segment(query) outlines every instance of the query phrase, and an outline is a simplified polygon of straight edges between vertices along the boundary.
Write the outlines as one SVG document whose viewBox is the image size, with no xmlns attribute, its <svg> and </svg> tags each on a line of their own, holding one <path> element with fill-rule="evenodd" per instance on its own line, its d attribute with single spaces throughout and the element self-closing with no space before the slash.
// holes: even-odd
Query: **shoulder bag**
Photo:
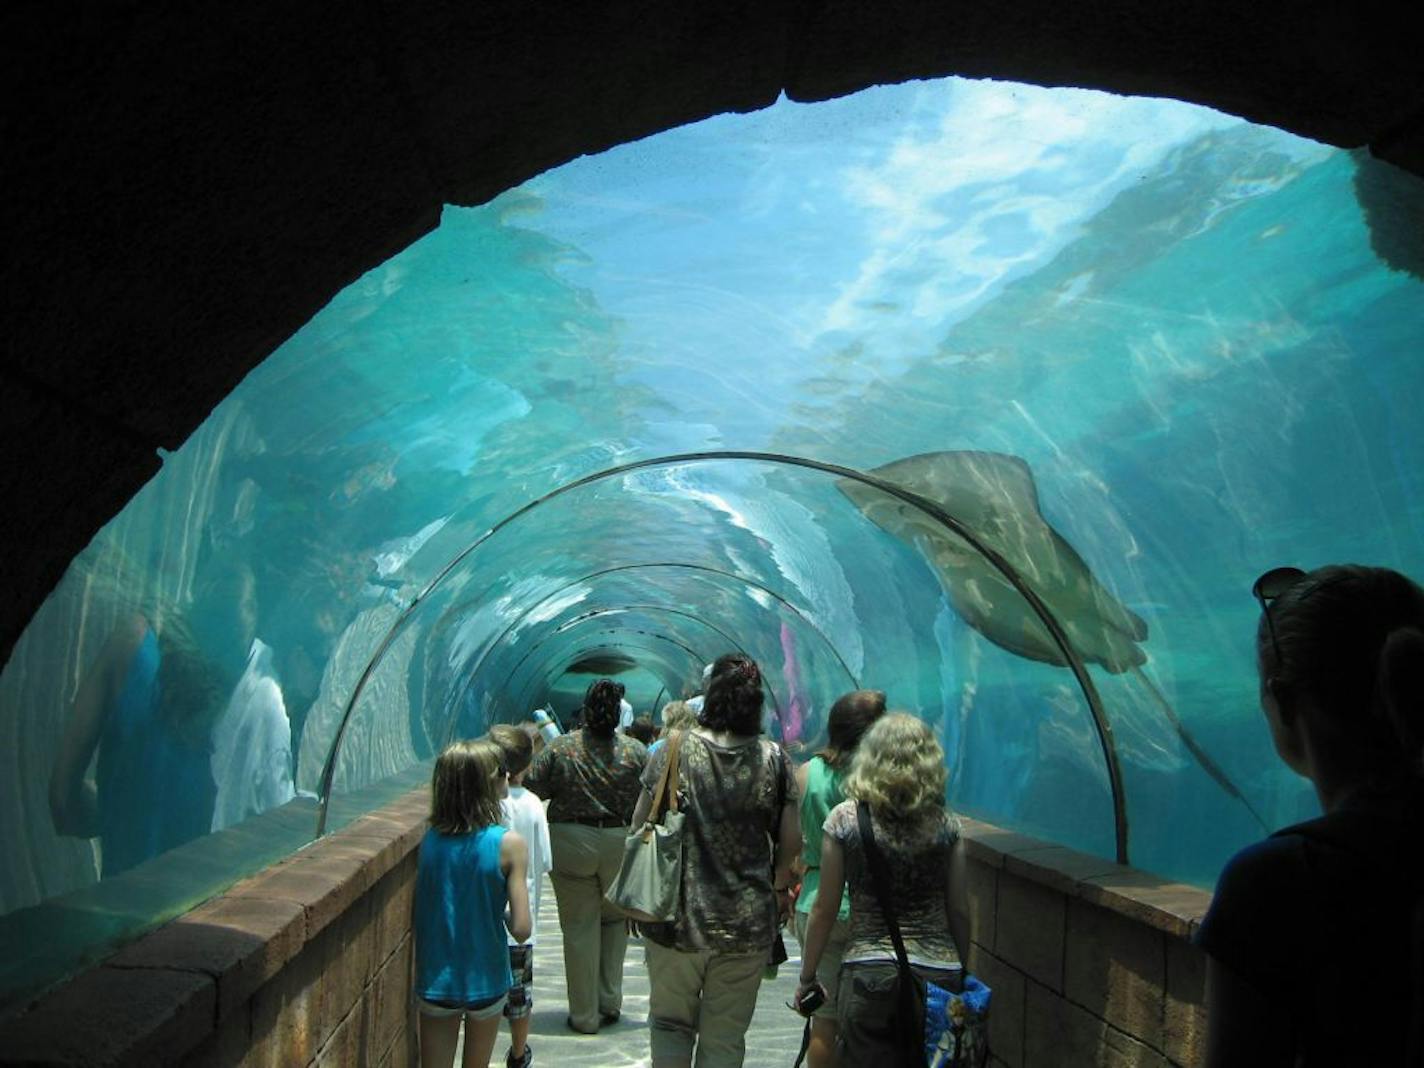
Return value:
<svg viewBox="0 0 1424 1068">
<path fill-rule="evenodd" d="M 683 856 L 683 833 L 684 814 L 679 810 L 677 798 L 681 744 L 686 732 L 672 734 L 667 746 L 668 756 L 645 822 L 625 839 L 623 860 L 618 875 L 605 894 L 606 900 L 624 912 L 628 918 L 640 923 L 661 923 L 675 920 L 680 896 Z"/>
<path fill-rule="evenodd" d="M 988 1059 L 988 1015 L 991 990 L 965 970 L 962 993 L 952 992 L 915 974 L 908 959 L 893 904 L 886 863 L 875 840 L 868 803 L 857 802 L 858 827 L 875 893 L 895 948 L 899 975 L 896 1023 L 897 1033 L 907 1039 L 903 1064 L 935 1068 L 984 1068 Z"/>
</svg>

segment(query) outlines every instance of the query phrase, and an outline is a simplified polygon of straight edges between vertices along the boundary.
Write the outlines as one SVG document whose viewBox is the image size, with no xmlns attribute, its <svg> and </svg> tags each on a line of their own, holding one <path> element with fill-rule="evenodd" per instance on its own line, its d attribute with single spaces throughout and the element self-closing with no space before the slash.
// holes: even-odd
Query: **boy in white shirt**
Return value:
<svg viewBox="0 0 1424 1068">
<path fill-rule="evenodd" d="M 544 805 L 540 798 L 525 789 L 522 783 L 532 761 L 533 745 L 529 733 L 515 726 L 500 724 L 491 728 L 489 736 L 501 749 L 509 781 L 509 795 L 500 801 L 505 825 L 519 834 L 528 845 L 529 859 L 526 874 L 533 930 L 523 945 L 509 939 L 510 960 L 513 983 L 503 1012 L 510 1023 L 511 1047 L 506 1060 L 507 1068 L 530 1068 L 533 1053 L 527 1042 L 532 1008 L 533 959 L 543 878 L 552 865 L 548 826 Z"/>
</svg>

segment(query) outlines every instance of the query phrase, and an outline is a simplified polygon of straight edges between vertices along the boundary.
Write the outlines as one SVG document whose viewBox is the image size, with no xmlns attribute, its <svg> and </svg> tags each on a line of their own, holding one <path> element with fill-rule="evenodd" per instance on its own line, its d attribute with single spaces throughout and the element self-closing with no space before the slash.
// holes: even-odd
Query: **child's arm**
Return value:
<svg viewBox="0 0 1424 1068">
<path fill-rule="evenodd" d="M 528 848 L 522 836 L 510 830 L 502 838 L 500 849 L 501 870 L 506 876 L 507 891 L 510 908 L 507 923 L 510 934 L 517 942 L 524 943 L 532 935 L 532 920 L 526 880 L 526 871 L 528 863 Z"/>
</svg>

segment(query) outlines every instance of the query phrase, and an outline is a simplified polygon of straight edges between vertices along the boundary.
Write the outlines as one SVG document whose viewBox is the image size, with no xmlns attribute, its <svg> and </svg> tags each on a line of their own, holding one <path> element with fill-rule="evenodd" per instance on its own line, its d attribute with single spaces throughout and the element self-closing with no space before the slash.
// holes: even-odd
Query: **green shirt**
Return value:
<svg viewBox="0 0 1424 1068">
<path fill-rule="evenodd" d="M 819 891 L 821 847 L 824 822 L 829 812 L 845 798 L 841 788 L 841 774 L 829 767 L 821 757 L 816 756 L 807 765 L 806 790 L 800 801 L 799 810 L 803 841 L 802 858 L 807 867 L 797 905 L 797 912 L 809 913 Z M 849 885 L 843 891 L 838 919 L 846 920 L 850 912 Z"/>
</svg>

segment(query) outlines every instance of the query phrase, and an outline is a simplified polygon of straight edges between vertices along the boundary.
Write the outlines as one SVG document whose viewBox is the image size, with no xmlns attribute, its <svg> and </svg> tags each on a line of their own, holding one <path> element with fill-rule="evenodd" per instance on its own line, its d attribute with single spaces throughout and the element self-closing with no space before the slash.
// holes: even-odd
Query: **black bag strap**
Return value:
<svg viewBox="0 0 1424 1068">
<path fill-rule="evenodd" d="M 801 1045 L 792 1068 L 800 1068 L 806 1057 L 809 1047 L 811 1037 L 812 1023 L 811 1018 L 807 1018 L 804 1025 Z"/>
<path fill-rule="evenodd" d="M 875 839 L 869 804 L 864 801 L 857 801 L 857 823 L 875 893 L 895 949 L 899 974 L 898 995 L 910 1019 L 919 1018 L 924 1006 L 916 1004 L 918 989 L 904 944 L 893 902 L 888 866 Z M 903 1050 L 907 1065 L 924 1065 L 923 1038 L 922 1034 L 900 1034 L 901 1041 L 906 1044 Z"/>
<path fill-rule="evenodd" d="M 893 898 L 888 880 L 888 868 L 874 836 L 869 804 L 860 800 L 857 804 L 857 819 L 860 835 L 876 897 L 887 925 L 896 953 L 898 965 L 903 974 L 910 972 L 910 965 L 893 905 Z"/>
</svg>

